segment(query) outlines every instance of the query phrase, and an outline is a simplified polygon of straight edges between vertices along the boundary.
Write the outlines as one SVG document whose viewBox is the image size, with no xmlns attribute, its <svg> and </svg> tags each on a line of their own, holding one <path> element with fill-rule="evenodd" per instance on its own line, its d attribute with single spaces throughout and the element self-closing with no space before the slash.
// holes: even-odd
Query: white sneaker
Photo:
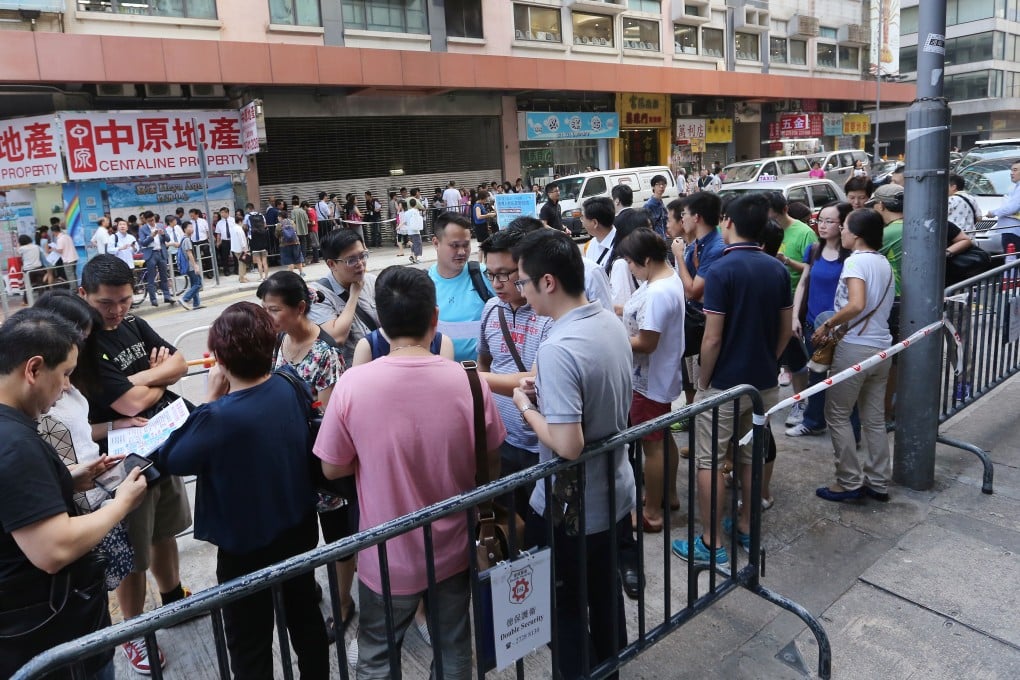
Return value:
<svg viewBox="0 0 1020 680">
<path fill-rule="evenodd" d="M 122 645 L 121 649 L 128 662 L 129 666 L 134 672 L 144 675 L 151 675 L 151 669 L 150 660 L 145 642 L 143 638 L 136 638 Z M 166 667 L 166 659 L 161 649 L 157 646 L 159 664 L 161 669 Z"/>
<path fill-rule="evenodd" d="M 791 428 L 802 423 L 807 404 L 806 402 L 801 401 L 794 404 L 791 408 L 785 421 L 785 426 Z"/>
<path fill-rule="evenodd" d="M 778 376 L 778 382 L 779 386 L 785 387 L 791 385 L 791 374 L 786 368 L 782 368 Z"/>
<path fill-rule="evenodd" d="M 802 423 L 796 425 L 788 428 L 785 431 L 786 436 L 790 437 L 813 436 L 818 436 L 824 434 L 824 428 L 816 430 L 811 429 Z"/>
</svg>

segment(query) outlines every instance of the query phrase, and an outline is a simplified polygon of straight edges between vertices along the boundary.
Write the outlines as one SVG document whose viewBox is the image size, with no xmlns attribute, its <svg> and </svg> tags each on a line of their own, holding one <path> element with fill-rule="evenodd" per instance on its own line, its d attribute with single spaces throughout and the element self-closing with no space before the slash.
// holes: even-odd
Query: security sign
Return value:
<svg viewBox="0 0 1020 680">
<path fill-rule="evenodd" d="M 550 550 L 546 548 L 532 554 L 526 553 L 514 561 L 501 564 L 489 571 L 492 608 L 494 641 L 497 669 L 502 670 L 551 640 L 551 627 Z"/>
</svg>

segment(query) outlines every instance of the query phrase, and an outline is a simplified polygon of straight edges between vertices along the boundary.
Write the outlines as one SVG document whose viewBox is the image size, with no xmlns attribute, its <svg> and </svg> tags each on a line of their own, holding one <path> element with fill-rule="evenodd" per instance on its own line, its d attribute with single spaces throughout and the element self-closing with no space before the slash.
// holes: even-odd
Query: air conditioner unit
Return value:
<svg viewBox="0 0 1020 680">
<path fill-rule="evenodd" d="M 716 99 L 708 102 L 707 112 L 714 114 L 721 114 L 725 112 L 726 107 L 726 103 L 724 99 Z"/>
<path fill-rule="evenodd" d="M 773 110 L 776 112 L 785 112 L 790 110 L 789 104 L 788 100 L 780 100 L 772 103 Z"/>
<path fill-rule="evenodd" d="M 790 37 L 799 37 L 806 38 L 817 37 L 820 32 L 820 23 L 818 18 L 806 15 L 795 15 L 789 20 L 787 32 Z"/>
<path fill-rule="evenodd" d="M 145 84 L 144 89 L 146 98 L 184 98 L 183 88 L 179 85 L 173 84 Z"/>
<path fill-rule="evenodd" d="M 837 35 L 838 42 L 845 44 L 866 45 L 870 44 L 870 32 L 868 27 L 857 24 L 850 24 L 839 27 Z"/>
<path fill-rule="evenodd" d="M 223 86 L 218 84 L 190 84 L 189 89 L 192 98 L 225 98 L 226 94 Z"/>
<path fill-rule="evenodd" d="M 675 105 L 675 112 L 677 116 L 689 116 L 693 115 L 693 103 L 689 102 L 682 102 Z"/>
<path fill-rule="evenodd" d="M 135 86 L 130 84 L 99 84 L 97 87 L 97 96 L 103 98 L 126 98 L 135 97 L 137 94 Z"/>
<path fill-rule="evenodd" d="M 796 112 L 802 110 L 802 104 L 801 100 L 797 99 L 793 99 L 788 101 L 789 110 Z"/>
</svg>

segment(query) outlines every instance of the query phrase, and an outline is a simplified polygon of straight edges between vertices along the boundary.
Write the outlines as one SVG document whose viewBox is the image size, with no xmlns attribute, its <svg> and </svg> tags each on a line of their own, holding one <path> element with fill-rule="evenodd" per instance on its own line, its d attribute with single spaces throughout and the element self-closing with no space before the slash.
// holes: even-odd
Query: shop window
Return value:
<svg viewBox="0 0 1020 680">
<path fill-rule="evenodd" d="M 660 52 L 660 40 L 659 21 L 642 20 L 624 17 L 623 22 L 623 42 L 625 48 Z"/>
<path fill-rule="evenodd" d="M 819 67 L 837 68 L 837 49 L 835 45 L 823 43 L 817 43 L 816 64 Z"/>
<path fill-rule="evenodd" d="M 426 0 L 342 0 L 342 16 L 345 28 L 378 31 L 423 34 L 428 34 Z"/>
<path fill-rule="evenodd" d="M 860 66 L 860 49 L 857 47 L 852 47 L 840 46 L 838 49 L 838 60 L 839 68 L 850 70 L 859 70 Z"/>
<path fill-rule="evenodd" d="M 514 16 L 515 38 L 519 40 L 530 40 L 552 42 L 561 42 L 561 32 L 560 9 L 541 7 L 522 4 L 514 4 Z"/>
<path fill-rule="evenodd" d="M 790 64 L 797 65 L 807 65 L 807 42 L 802 40 L 796 40 L 790 39 L 789 44 Z"/>
<path fill-rule="evenodd" d="M 703 28 L 702 39 L 703 45 L 702 54 L 706 56 L 720 57 L 724 57 L 724 31 L 719 29 L 713 29 Z"/>
<path fill-rule="evenodd" d="M 698 29 L 696 26 L 674 25 L 674 40 L 675 52 L 694 55 L 698 53 Z"/>
<path fill-rule="evenodd" d="M 899 63 L 901 72 L 913 72 L 917 70 L 917 48 L 915 44 L 914 46 L 902 47 L 900 51 L 900 59 Z"/>
<path fill-rule="evenodd" d="M 270 20 L 271 24 L 318 27 L 322 25 L 319 10 L 319 0 L 269 0 Z"/>
<path fill-rule="evenodd" d="M 445 7 L 445 17 L 447 33 L 449 37 L 476 38 L 483 38 L 482 17 L 482 0 L 446 0 Z"/>
<path fill-rule="evenodd" d="M 736 58 L 741 60 L 752 61 L 760 61 L 759 36 L 755 34 L 743 33 L 735 33 L 735 42 Z"/>
<path fill-rule="evenodd" d="M 787 41 L 785 38 L 770 38 L 770 61 L 774 63 L 779 63 L 786 64 L 789 60 L 788 56 Z"/>
<path fill-rule="evenodd" d="M 573 12 L 572 17 L 574 44 L 610 47 L 614 47 L 613 24 L 613 17 L 579 12 Z"/>
<path fill-rule="evenodd" d="M 79 11 L 95 11 L 134 15 L 199 19 L 217 19 L 216 0 L 78 0 L 78 7 Z"/>
<path fill-rule="evenodd" d="M 629 8 L 631 11 L 661 14 L 661 4 L 660 0 L 629 0 Z"/>
</svg>

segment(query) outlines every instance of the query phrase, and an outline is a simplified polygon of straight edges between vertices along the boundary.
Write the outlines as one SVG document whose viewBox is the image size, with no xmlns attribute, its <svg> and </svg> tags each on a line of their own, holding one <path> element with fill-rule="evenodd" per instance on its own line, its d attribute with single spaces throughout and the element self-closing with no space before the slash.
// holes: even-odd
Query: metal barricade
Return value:
<svg viewBox="0 0 1020 680">
<path fill-rule="evenodd" d="M 554 459 L 357 534 L 195 594 L 180 601 L 56 647 L 37 656 L 14 675 L 15 680 L 38 678 L 131 639 L 144 636 L 151 658 L 157 658 L 155 632 L 209 612 L 220 678 L 230 677 L 223 625 L 222 609 L 241 598 L 268 589 L 272 591 L 283 678 L 295 676 L 282 611 L 281 587 L 285 581 L 360 551 L 378 550 L 391 676 L 397 676 L 401 651 L 394 622 L 391 583 L 387 565 L 387 541 L 420 529 L 426 558 L 427 596 L 432 601 L 437 589 L 431 526 L 439 519 L 459 515 L 465 517 L 469 537 L 475 537 L 478 503 L 507 496 L 512 517 L 514 490 L 542 483 L 548 498 L 553 498 L 553 476 L 577 469 L 579 503 L 577 553 L 556 559 L 556 542 L 566 535 L 563 526 L 554 522 L 551 502 L 546 504 L 545 517 L 528 516 L 542 526 L 552 553 L 550 590 L 556 592 L 557 573 L 568 573 L 576 564 L 582 626 L 589 627 L 586 576 L 589 558 L 599 567 L 608 560 L 610 579 L 619 588 L 616 576 L 621 557 L 617 549 L 588 555 L 584 490 L 587 466 L 606 462 L 609 508 L 616 508 L 615 463 L 624 458 L 628 446 L 639 447 L 642 437 L 654 432 L 664 432 L 664 451 L 674 423 L 697 417 L 699 427 L 690 427 L 687 436 L 691 452 L 686 476 L 690 491 L 686 507 L 689 519 L 695 517 L 696 449 L 703 444 L 696 433 L 708 426 L 716 455 L 711 460 L 713 502 L 723 493 L 722 457 L 728 446 L 737 451 L 737 400 L 750 400 L 754 417 L 749 508 L 749 551 L 741 553 L 735 528 L 723 544 L 731 557 L 728 565 L 718 564 L 713 552 L 708 563 L 680 562 L 671 556 L 670 514 L 666 511 L 660 549 L 652 548 L 655 559 L 644 560 L 646 538 L 639 521 L 636 538 L 639 571 L 642 576 L 637 602 L 637 630 L 626 631 L 626 643 L 593 664 L 580 649 L 557 644 L 557 604 L 551 610 L 553 633 L 548 653 L 550 678 L 566 654 L 579 654 L 582 677 L 605 678 L 703 612 L 732 590 L 743 588 L 797 615 L 808 627 L 818 643 L 818 675 L 830 678 L 831 652 L 826 632 L 808 610 L 761 585 L 765 556 L 761 544 L 761 495 L 766 442 L 763 403 L 756 389 L 742 385 L 627 430 L 587 447 L 578 460 Z M 494 666 L 486 651 L 492 648 L 492 636 L 486 637 L 484 584 L 487 575 L 478 573 L 474 538 L 468 544 L 476 672 L 482 678 Z M 341 634 L 334 646 L 341 678 L 351 677 Z M 444 630 L 436 625 L 434 606 L 428 610 L 433 649 L 441 649 Z M 328 571 L 334 621 L 341 621 L 335 570 Z M 618 640 L 621 595 L 611 598 L 612 640 Z M 642 499 L 642 457 L 638 455 L 631 461 L 635 468 L 636 499 Z M 732 419 L 731 438 L 714 445 L 724 419 Z M 714 503 L 707 533 L 712 544 L 719 543 L 715 530 L 717 515 Z M 607 545 L 621 545 L 618 527 L 610 520 Z M 737 524 L 736 493 L 726 503 L 725 513 Z M 647 596 L 647 582 L 662 583 L 662 598 Z M 434 677 L 443 678 L 442 654 L 434 654 Z M 736 455 L 734 479 L 742 480 L 744 470 Z M 692 545 L 697 534 L 690 520 L 685 535 Z M 516 678 L 524 678 L 523 661 L 516 661 Z M 510 553 L 517 553 L 515 533 L 510 531 Z M 158 664 L 152 664 L 152 678 L 163 677 Z M 674 592 L 674 569 L 681 584 Z"/>
<path fill-rule="evenodd" d="M 949 343 L 944 358 L 938 423 L 942 424 L 974 403 L 1020 371 L 1020 261 L 1001 265 L 983 274 L 945 288 L 945 317 L 956 329 L 961 341 L 963 370 L 957 375 L 954 369 L 957 360 L 955 343 Z M 992 494 L 993 467 L 987 453 L 976 445 L 940 435 L 937 442 L 973 453 L 982 461 L 984 468 L 982 492 Z"/>
<path fill-rule="evenodd" d="M 58 280 L 58 275 L 63 276 L 65 272 L 64 266 L 51 266 L 25 271 L 23 277 L 23 290 L 25 303 L 30 306 L 34 304 L 35 298 L 51 290 L 62 289 L 69 289 L 76 293 L 78 282 L 69 282 L 65 280 Z M 36 284 L 32 279 L 37 279 L 39 275 L 46 276 L 48 273 L 51 279 L 51 283 Z"/>
</svg>

